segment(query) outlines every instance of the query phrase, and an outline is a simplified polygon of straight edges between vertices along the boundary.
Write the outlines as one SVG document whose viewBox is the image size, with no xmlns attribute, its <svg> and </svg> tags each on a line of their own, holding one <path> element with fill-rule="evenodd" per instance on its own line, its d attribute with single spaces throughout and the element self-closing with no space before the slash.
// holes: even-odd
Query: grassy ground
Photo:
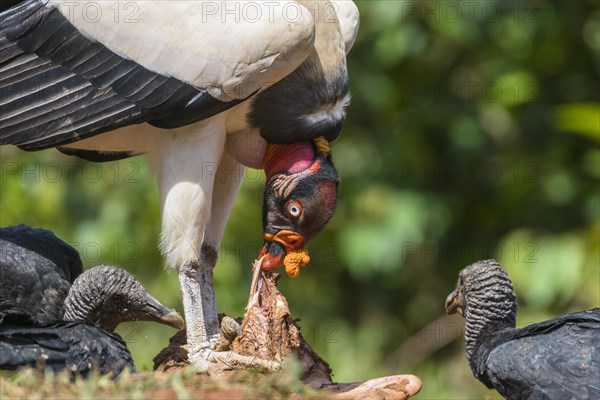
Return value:
<svg viewBox="0 0 600 400">
<path fill-rule="evenodd" d="M 327 398 L 325 394 L 315 392 L 303 385 L 299 379 L 299 369 L 293 365 L 289 365 L 279 372 L 268 376 L 250 372 L 239 372 L 215 378 L 197 374 L 194 368 L 188 368 L 171 372 L 156 373 L 144 372 L 137 374 L 124 373 L 116 380 L 112 380 L 107 376 L 92 374 L 86 379 L 79 378 L 71 381 L 68 374 L 28 369 L 15 373 L 1 372 L 0 377 L 0 399 L 123 399 L 283 399 L 320 399 Z"/>
</svg>

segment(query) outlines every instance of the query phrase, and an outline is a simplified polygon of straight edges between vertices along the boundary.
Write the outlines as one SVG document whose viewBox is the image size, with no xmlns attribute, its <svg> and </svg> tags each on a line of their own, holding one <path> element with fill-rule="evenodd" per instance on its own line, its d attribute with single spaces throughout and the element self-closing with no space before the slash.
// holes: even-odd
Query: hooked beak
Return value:
<svg viewBox="0 0 600 400">
<path fill-rule="evenodd" d="M 461 295 L 455 290 L 447 296 L 445 303 L 445 309 L 447 315 L 451 315 L 457 313 L 462 316 L 463 312 L 461 305 Z"/>
<path fill-rule="evenodd" d="M 283 265 L 283 261 L 285 256 L 285 249 L 281 243 L 275 242 L 264 241 L 259 253 L 258 257 L 259 259 L 264 256 L 261 267 L 264 270 L 271 271 L 279 268 Z"/>
<path fill-rule="evenodd" d="M 135 313 L 138 320 L 143 320 L 152 321 L 167 325 L 175 328 L 181 330 L 185 328 L 185 323 L 181 316 L 174 310 L 170 309 L 165 306 L 152 296 L 148 294 L 144 302 L 142 309 Z"/>
<path fill-rule="evenodd" d="M 258 255 L 259 260 L 264 256 L 261 268 L 264 270 L 271 271 L 276 269 L 282 266 L 286 256 L 290 251 L 303 249 L 304 245 L 304 236 L 300 233 L 289 230 L 282 229 L 273 234 L 265 231 L 264 236 L 265 240 Z"/>
</svg>

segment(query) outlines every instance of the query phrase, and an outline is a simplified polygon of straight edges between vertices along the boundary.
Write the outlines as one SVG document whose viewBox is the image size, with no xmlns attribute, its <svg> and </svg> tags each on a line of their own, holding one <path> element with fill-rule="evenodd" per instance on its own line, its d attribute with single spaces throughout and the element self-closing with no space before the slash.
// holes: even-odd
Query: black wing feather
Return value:
<svg viewBox="0 0 600 400">
<path fill-rule="evenodd" d="M 0 229 L 0 312 L 20 313 L 27 316 L 36 324 L 45 324 L 61 320 L 64 303 L 70 289 L 71 284 L 83 271 L 81 260 L 76 250 L 58 238 L 48 230 L 34 229 L 23 225 Z"/>
<path fill-rule="evenodd" d="M 26 257 L 32 258 L 41 257 L 51 261 L 60 272 L 65 280 L 71 283 L 83 272 L 83 268 L 79 253 L 71 246 L 60 239 L 49 230 L 34 228 L 24 225 L 17 225 L 8 227 L 0 228 L 0 239 L 14 244 L 19 257 L 24 259 Z M 0 256 L 0 262 L 5 263 L 4 259 L 8 254 L 3 252 Z M 22 262 L 22 259 L 15 262 Z"/>
<path fill-rule="evenodd" d="M 240 103 L 243 99 L 223 103 L 203 91 L 175 78 L 162 75 L 149 70 L 134 62 L 112 52 L 102 44 L 84 36 L 62 15 L 55 4 L 40 0 L 28 0 L 0 14 L 2 25 L 0 29 L 0 101 L 2 108 L 0 119 L 0 144 L 14 144 L 26 150 L 37 150 L 64 145 L 127 125 L 148 122 L 160 128 L 174 128 L 193 123 L 219 113 Z"/>
<path fill-rule="evenodd" d="M 125 369 L 135 372 L 134 362 L 122 338 L 117 334 L 108 332 L 89 324 L 78 322 L 61 323 L 42 327 L 31 327 L 23 324 L 22 318 L 12 318 L 8 315 L 0 323 L 0 369 L 13 370 L 26 366 L 35 367 L 40 364 L 55 371 L 66 370 L 86 376 L 94 368 L 98 368 L 102 374 L 112 373 L 113 379 Z"/>
<path fill-rule="evenodd" d="M 600 399 L 600 308 L 584 312 L 568 314 L 514 331 L 511 338 L 490 351 L 485 363 L 485 378 L 504 396 L 510 399 Z"/>
</svg>

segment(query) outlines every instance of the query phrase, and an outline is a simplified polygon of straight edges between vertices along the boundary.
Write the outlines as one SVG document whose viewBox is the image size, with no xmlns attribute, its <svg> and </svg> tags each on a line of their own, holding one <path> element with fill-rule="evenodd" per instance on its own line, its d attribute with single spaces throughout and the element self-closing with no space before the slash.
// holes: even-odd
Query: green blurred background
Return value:
<svg viewBox="0 0 600 400">
<path fill-rule="evenodd" d="M 408 2 L 396 1 L 358 1 L 362 28 L 348 60 L 353 97 L 342 136 L 331 147 L 342 177 L 338 211 L 328 226 L 309 246 L 313 261 L 297 279 L 282 278 L 281 287 L 295 316 L 300 318 L 304 336 L 331 365 L 337 381 L 351 381 L 392 374 L 415 373 L 423 379 L 422 399 L 459 399 L 500 398 L 473 378 L 464 355 L 461 319 L 444 317 L 444 297 L 453 289 L 459 269 L 478 259 L 497 258 L 505 265 L 514 282 L 520 305 L 518 322 L 520 326 L 558 314 L 600 306 L 600 79 L 600 7 L 590 1 L 456 2 Z M 158 189 L 143 157 L 96 165 L 51 151 L 26 153 L 12 147 L 1 149 L 0 225 L 23 224 L 50 229 L 80 251 L 86 268 L 102 262 L 122 266 L 137 276 L 158 299 L 182 311 L 177 276 L 166 271 L 156 245 L 160 227 Z M 264 179 L 260 171 L 249 170 L 228 226 L 215 276 L 218 311 L 242 316 L 249 288 L 251 265 L 261 240 L 261 207 Z M 152 357 L 166 345 L 174 330 L 153 324 L 131 323 L 117 329 L 128 343 L 139 369 L 151 369 Z"/>
</svg>

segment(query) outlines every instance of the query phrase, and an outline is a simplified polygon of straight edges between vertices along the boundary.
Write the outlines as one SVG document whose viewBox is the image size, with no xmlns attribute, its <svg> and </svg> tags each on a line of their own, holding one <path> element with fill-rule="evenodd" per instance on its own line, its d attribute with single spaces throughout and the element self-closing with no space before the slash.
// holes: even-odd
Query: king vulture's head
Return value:
<svg viewBox="0 0 600 400">
<path fill-rule="evenodd" d="M 264 241 L 259 257 L 263 255 L 262 268 L 270 271 L 285 264 L 289 276 L 297 276 L 300 267 L 308 261 L 308 255 L 302 252 L 306 243 L 318 233 L 331 218 L 335 210 L 339 177 L 330 157 L 328 143 L 334 141 L 340 133 L 345 119 L 345 108 L 350 100 L 348 75 L 346 65 L 346 52 L 352 44 L 346 46 L 340 25 L 328 22 L 313 15 L 316 21 L 313 47 L 300 66 L 284 78 L 257 95 L 253 100 L 248 117 L 251 126 L 258 129 L 262 138 L 269 143 L 263 162 L 267 180 L 264 197 L 263 219 Z"/>
<path fill-rule="evenodd" d="M 267 179 L 264 196 L 263 215 L 264 243 L 258 257 L 265 256 L 261 267 L 266 270 L 272 270 L 282 266 L 285 256 L 290 252 L 304 249 L 305 244 L 323 228 L 332 216 L 336 206 L 339 177 L 333 164 L 325 141 L 321 142 L 317 141 L 305 141 L 290 145 L 270 144 L 265 157 L 264 166 Z"/>
</svg>

